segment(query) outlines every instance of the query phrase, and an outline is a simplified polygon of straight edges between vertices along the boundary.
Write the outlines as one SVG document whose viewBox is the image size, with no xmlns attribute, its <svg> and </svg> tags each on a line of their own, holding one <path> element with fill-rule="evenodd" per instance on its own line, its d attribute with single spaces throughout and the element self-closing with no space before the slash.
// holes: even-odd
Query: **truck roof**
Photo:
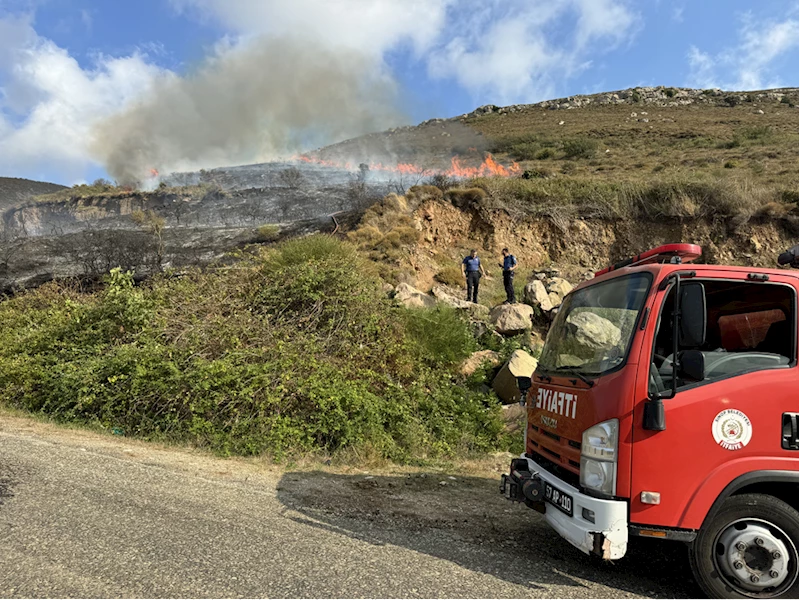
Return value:
<svg viewBox="0 0 799 600">
<path fill-rule="evenodd" d="M 750 274 L 777 276 L 799 279 L 799 271 L 787 269 L 769 268 L 763 268 L 751 266 L 739 266 L 689 263 L 683 264 L 661 264 L 652 263 L 643 265 L 618 268 L 583 282 L 576 286 L 575 291 L 602 281 L 606 281 L 635 273 L 648 272 L 653 274 L 655 281 L 660 280 L 672 272 L 681 271 L 694 271 L 698 274 L 714 274 L 719 275 L 728 274 L 733 278 L 745 277 Z"/>
</svg>

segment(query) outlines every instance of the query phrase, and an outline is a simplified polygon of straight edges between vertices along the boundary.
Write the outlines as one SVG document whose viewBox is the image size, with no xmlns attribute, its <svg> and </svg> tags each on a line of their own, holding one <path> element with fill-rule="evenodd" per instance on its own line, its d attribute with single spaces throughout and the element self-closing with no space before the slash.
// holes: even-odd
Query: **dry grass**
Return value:
<svg viewBox="0 0 799 600">
<path fill-rule="evenodd" d="M 754 183 L 770 187 L 799 189 L 799 175 L 795 166 L 799 152 L 799 109 L 780 102 L 762 102 L 757 104 L 744 103 L 734 107 L 720 106 L 657 107 L 653 106 L 594 106 L 566 111 L 537 109 L 503 115 L 492 114 L 470 119 L 466 123 L 490 141 L 489 147 L 499 160 L 519 160 L 523 169 L 532 169 L 544 162 L 554 171 L 566 171 L 572 176 L 612 182 L 641 180 L 653 172 L 681 177 L 701 177 L 713 174 L 728 162 L 736 168 L 726 170 L 746 170 Z M 585 156 L 570 161 L 564 148 L 575 140 L 596 145 L 595 156 L 587 149 Z M 573 151 L 580 155 L 578 144 Z"/>
<path fill-rule="evenodd" d="M 491 209 L 504 209 L 515 215 L 580 217 L 610 220 L 658 220 L 664 218 L 736 218 L 745 220 L 754 216 L 783 217 L 796 212 L 796 202 L 786 201 L 785 191 L 754 181 L 751 177 L 681 176 L 674 175 L 635 181 L 610 181 L 582 176 L 538 179 L 510 178 L 483 178 L 474 180 L 469 184 L 483 189 L 487 195 L 481 205 Z"/>
</svg>

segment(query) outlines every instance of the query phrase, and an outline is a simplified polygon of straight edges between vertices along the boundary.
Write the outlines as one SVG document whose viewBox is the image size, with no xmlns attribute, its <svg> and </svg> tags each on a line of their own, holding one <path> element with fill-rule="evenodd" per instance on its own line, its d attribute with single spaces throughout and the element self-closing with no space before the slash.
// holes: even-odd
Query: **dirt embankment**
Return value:
<svg viewBox="0 0 799 600">
<path fill-rule="evenodd" d="M 799 224 L 789 220 L 752 219 L 744 223 L 735 223 L 728 219 L 708 220 L 664 220 L 657 222 L 587 220 L 578 218 L 562 224 L 549 218 L 533 217 L 517 219 L 502 210 L 460 209 L 445 201 L 431 200 L 419 205 L 413 215 L 416 226 L 421 232 L 420 242 L 411 250 L 410 261 L 420 289 L 429 289 L 434 283 L 433 277 L 440 268 L 440 256 L 465 251 L 470 247 L 477 247 L 485 255 L 498 256 L 503 247 L 509 247 L 524 266 L 534 269 L 556 265 L 570 280 L 579 281 L 589 274 L 612 263 L 662 244 L 680 242 L 700 244 L 704 253 L 699 262 L 742 265 L 757 267 L 775 267 L 777 255 L 799 241 Z"/>
</svg>

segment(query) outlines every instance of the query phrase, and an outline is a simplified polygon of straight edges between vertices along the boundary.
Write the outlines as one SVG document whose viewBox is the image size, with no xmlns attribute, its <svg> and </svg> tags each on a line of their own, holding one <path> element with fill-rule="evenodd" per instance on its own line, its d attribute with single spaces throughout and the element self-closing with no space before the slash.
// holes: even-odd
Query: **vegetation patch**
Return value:
<svg viewBox="0 0 799 600">
<path fill-rule="evenodd" d="M 225 454 L 264 454 L 277 458 L 292 454 L 358 451 L 405 463 L 495 450 L 503 447 L 501 414 L 496 399 L 457 383 L 453 367 L 476 346 L 467 326 L 452 310 L 412 311 L 396 306 L 380 289 L 380 282 L 353 245 L 322 235 L 286 242 L 244 257 L 236 266 L 174 278 L 160 276 L 137 288 L 129 274 L 114 269 L 99 292 L 86 294 L 71 286 L 51 283 L 0 303 L 0 392 L 5 404 L 68 421 L 92 424 L 132 436 L 189 443 Z"/>
</svg>

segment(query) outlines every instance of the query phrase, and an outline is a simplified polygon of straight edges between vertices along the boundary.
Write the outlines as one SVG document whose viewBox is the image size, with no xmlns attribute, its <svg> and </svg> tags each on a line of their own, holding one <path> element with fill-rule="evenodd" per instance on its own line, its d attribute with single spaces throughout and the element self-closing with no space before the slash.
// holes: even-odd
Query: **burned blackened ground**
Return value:
<svg viewBox="0 0 799 600">
<path fill-rule="evenodd" d="M 606 562 L 586 556 L 558 536 L 540 514 L 518 504 L 510 503 L 498 494 L 498 479 L 450 475 L 444 472 L 420 473 L 393 476 L 294 472 L 285 474 L 278 485 L 278 500 L 297 515 L 291 517 L 301 523 L 358 539 L 377 546 L 395 545 L 450 561 L 470 571 L 481 572 L 533 590 L 544 590 L 552 586 L 574 587 L 574 597 L 584 594 L 595 584 L 609 586 L 631 594 L 658 597 L 698 597 L 701 593 L 690 577 L 683 576 L 689 571 L 686 546 L 679 543 L 634 539 L 625 558 L 615 562 Z"/>
<path fill-rule="evenodd" d="M 308 164 L 270 163 L 173 176 L 166 184 L 185 185 L 204 184 L 193 188 L 161 187 L 151 192 L 129 192 L 91 197 L 73 197 L 25 201 L 6 211 L 0 224 L 0 289 L 35 285 L 54 278 L 99 276 L 117 265 L 146 276 L 161 269 L 209 264 L 232 249 L 263 240 L 257 228 L 269 224 L 281 235 L 334 230 L 333 216 L 340 221 L 350 219 L 389 191 L 403 191 L 412 181 L 393 180 L 390 176 L 357 169 L 353 171 Z M 138 211 L 146 211 L 163 220 L 164 228 L 160 237 L 135 222 L 132 215 Z"/>
</svg>

